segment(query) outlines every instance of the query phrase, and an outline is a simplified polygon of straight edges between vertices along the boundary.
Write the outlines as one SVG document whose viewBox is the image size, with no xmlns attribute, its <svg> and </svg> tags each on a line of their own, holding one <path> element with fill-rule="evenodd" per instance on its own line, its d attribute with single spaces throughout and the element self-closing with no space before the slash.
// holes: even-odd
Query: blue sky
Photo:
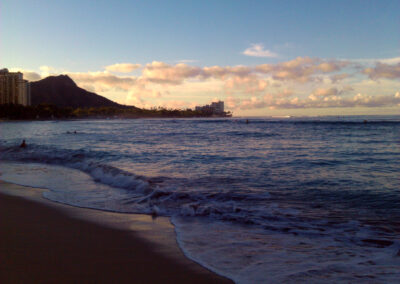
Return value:
<svg viewBox="0 0 400 284">
<path fill-rule="evenodd" d="M 0 4 L 0 60 L 2 67 L 30 72 L 34 79 L 51 74 L 68 73 L 81 86 L 123 103 L 150 106 L 185 107 L 217 99 L 229 100 L 233 113 L 245 115 L 291 114 L 374 113 L 400 113 L 396 98 L 399 87 L 398 67 L 400 54 L 400 1 L 197 1 L 97 1 L 3 0 Z M 329 97 L 336 95 L 344 99 L 350 99 L 359 94 L 366 96 L 384 95 L 393 97 L 392 103 L 382 103 L 383 97 L 378 105 L 365 103 L 327 105 L 303 102 L 297 105 L 277 102 L 278 97 L 306 99 L 319 89 L 335 89 Z M 251 69 L 264 64 L 270 64 L 273 71 L 232 73 L 229 68 L 241 65 Z M 105 68 L 118 63 L 141 65 L 119 73 L 116 68 Z M 228 68 L 223 75 L 212 75 L 203 68 L 216 66 Z M 291 75 L 286 77 L 282 72 L 297 72 L 304 67 L 301 79 Z M 326 79 L 340 73 L 350 75 L 340 81 Z M 111 85 L 112 79 L 120 82 L 129 77 L 127 85 Z M 284 62 L 292 62 L 297 69 L 286 70 Z M 335 64 L 339 62 L 348 62 L 323 69 L 320 64 Z M 312 80 L 304 77 L 304 72 L 311 72 Z M 297 58 L 310 58 L 315 61 L 300 60 L 293 62 Z M 164 76 L 184 76 L 175 80 Z M 260 86 L 256 92 L 249 84 Z M 318 99 L 327 97 L 319 94 Z"/>
</svg>

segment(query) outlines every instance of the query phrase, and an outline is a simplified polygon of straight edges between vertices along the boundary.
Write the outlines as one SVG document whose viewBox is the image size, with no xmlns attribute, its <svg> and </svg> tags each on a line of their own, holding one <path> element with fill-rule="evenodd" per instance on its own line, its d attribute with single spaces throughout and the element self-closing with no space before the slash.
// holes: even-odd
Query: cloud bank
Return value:
<svg viewBox="0 0 400 284">
<path fill-rule="evenodd" d="M 216 98 L 226 101 L 226 105 L 230 110 L 239 111 L 281 109 L 289 109 L 371 107 L 400 107 L 400 63 L 396 63 L 370 62 L 363 64 L 349 60 L 344 60 L 302 57 L 298 57 L 291 60 L 270 64 L 261 64 L 253 66 L 238 65 L 234 66 L 197 66 L 184 63 L 171 64 L 159 61 L 153 61 L 142 66 L 134 63 L 118 63 L 107 66 L 102 70 L 91 72 L 80 72 L 60 71 L 48 66 L 41 66 L 38 73 L 28 70 L 24 71 L 25 78 L 32 81 L 38 80 L 48 75 L 67 74 L 82 87 L 118 101 L 123 104 L 132 104 L 142 107 L 172 106 L 181 107 L 192 107 L 196 104 L 205 104 Z M 127 74 L 136 70 L 135 76 Z"/>
<path fill-rule="evenodd" d="M 382 107 L 387 107 L 396 106 L 400 107 L 400 93 L 398 92 L 393 95 L 378 95 L 374 96 L 360 93 L 353 96 L 347 97 L 339 95 L 337 89 L 332 89 L 326 90 L 320 89 L 306 98 L 300 98 L 297 96 L 293 96 L 285 97 L 280 94 L 268 94 L 262 97 L 254 97 L 256 96 L 241 100 L 230 97 L 229 101 L 231 109 L 236 109 L 251 110 L 263 108 L 276 109 L 288 109 L 333 108 L 371 107 L 369 108 Z"/>
</svg>

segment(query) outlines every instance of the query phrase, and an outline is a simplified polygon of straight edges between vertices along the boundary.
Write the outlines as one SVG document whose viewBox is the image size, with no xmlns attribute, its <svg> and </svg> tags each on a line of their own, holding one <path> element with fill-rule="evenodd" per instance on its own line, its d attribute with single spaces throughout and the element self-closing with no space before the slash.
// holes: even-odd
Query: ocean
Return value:
<svg viewBox="0 0 400 284">
<path fill-rule="evenodd" d="M 347 117 L 305 117 L 249 118 L 246 124 L 246 118 L 177 119 L 87 120 L 0 122 L 0 179 L 14 183 L 49 189 L 42 195 L 47 199 L 76 206 L 110 211 L 169 216 L 175 228 L 177 241 L 185 255 L 204 266 L 239 283 L 341 283 L 399 283 L 400 272 L 400 116 L 351 116 Z M 26 140 L 27 148 L 19 148 L 22 139 Z"/>
</svg>

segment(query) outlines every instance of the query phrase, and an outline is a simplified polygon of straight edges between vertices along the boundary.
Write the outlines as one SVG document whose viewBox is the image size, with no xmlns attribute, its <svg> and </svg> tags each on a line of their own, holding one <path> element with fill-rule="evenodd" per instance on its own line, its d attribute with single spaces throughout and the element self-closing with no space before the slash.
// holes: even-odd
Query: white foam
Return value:
<svg viewBox="0 0 400 284">
<path fill-rule="evenodd" d="M 256 205 L 229 200 L 229 195 L 207 196 L 201 192 L 191 192 L 179 191 L 171 185 L 161 188 L 151 186 L 147 181 L 131 173 L 127 173 L 116 168 L 89 162 L 70 163 L 68 168 L 53 165 L 32 163 L 2 163 L 0 165 L 1 178 L 7 181 L 30 186 L 48 188 L 44 195 L 48 199 L 77 206 L 115 211 L 171 216 L 176 230 L 178 243 L 187 256 L 206 267 L 239 283 L 256 283 L 329 282 L 360 282 L 372 280 L 378 282 L 393 282 L 400 277 L 400 258 L 398 254 L 400 244 L 395 240 L 392 245 L 383 248 L 363 243 L 363 239 L 379 239 L 368 226 L 357 221 L 331 224 L 323 220 L 311 221 L 302 220 L 299 210 L 280 207 L 278 203 L 260 202 Z M 239 225 L 251 222 L 251 226 Z M 235 223 L 225 222 L 221 220 L 233 221 Z"/>
<path fill-rule="evenodd" d="M 42 194 L 44 197 L 51 200 L 76 206 L 117 211 L 121 209 L 118 202 L 126 196 L 126 192 L 108 186 L 104 184 L 96 183 L 92 177 L 81 171 L 69 168 L 52 165 L 32 163 L 20 163 L 2 162 L 0 165 L 1 178 L 6 181 L 22 185 L 41 188 L 50 189 Z"/>
<path fill-rule="evenodd" d="M 318 237 L 302 235 L 285 234 L 258 229 L 253 226 L 240 226 L 218 221 L 210 222 L 206 219 L 174 217 L 172 221 L 175 226 L 178 243 L 188 257 L 215 272 L 232 279 L 237 283 L 300 283 L 374 282 L 386 282 L 393 283 L 400 279 L 400 258 L 397 254 L 399 246 L 397 242 L 391 246 L 384 248 L 380 248 L 368 246 L 358 246 L 352 243 L 335 239 L 335 235 Z"/>
</svg>

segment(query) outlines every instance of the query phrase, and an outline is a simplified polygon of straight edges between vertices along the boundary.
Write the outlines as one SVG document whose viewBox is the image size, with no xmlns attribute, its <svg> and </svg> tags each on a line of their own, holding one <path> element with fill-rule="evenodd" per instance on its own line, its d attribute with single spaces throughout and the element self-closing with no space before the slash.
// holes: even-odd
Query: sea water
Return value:
<svg viewBox="0 0 400 284">
<path fill-rule="evenodd" d="M 248 125 L 245 118 L 215 119 L 161 119 L 0 122 L 0 179 L 24 185 L 47 188 L 44 198 L 77 206 L 114 211 L 170 216 L 176 231 L 178 244 L 187 256 L 206 267 L 239 283 L 354 282 L 378 283 L 399 282 L 400 275 L 400 116 L 369 117 L 261 118 L 250 118 Z M 27 141 L 27 148 L 18 148 L 23 138 Z"/>
</svg>

